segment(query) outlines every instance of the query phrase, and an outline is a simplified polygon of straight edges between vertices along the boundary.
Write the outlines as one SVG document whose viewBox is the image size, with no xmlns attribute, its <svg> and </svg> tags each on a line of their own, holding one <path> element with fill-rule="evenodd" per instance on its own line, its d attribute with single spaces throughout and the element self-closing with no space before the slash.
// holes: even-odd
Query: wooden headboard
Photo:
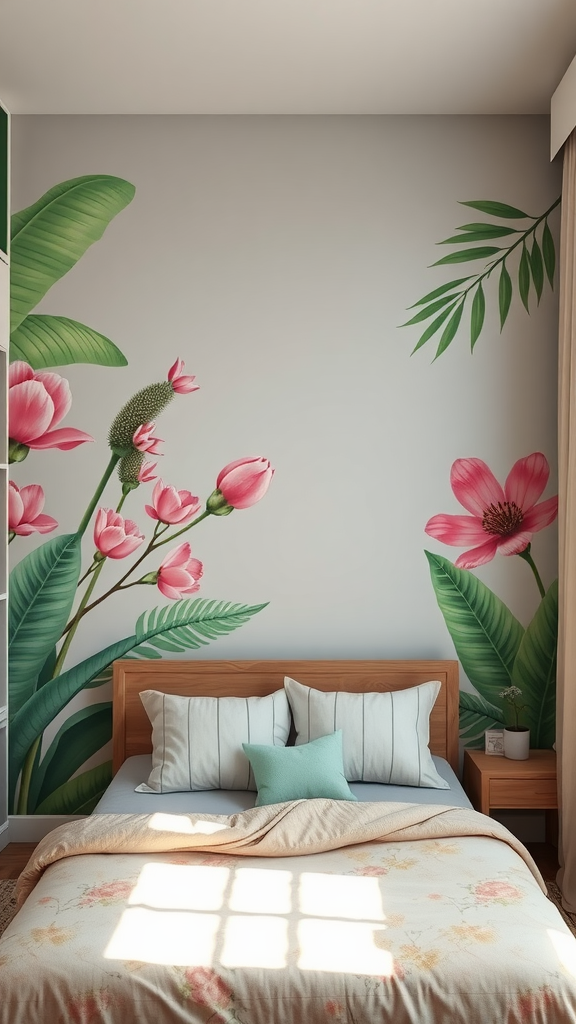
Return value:
<svg viewBox="0 0 576 1024">
<path fill-rule="evenodd" d="M 113 682 L 113 768 L 114 774 L 127 757 L 152 751 L 151 727 L 139 696 L 140 691 L 151 689 L 186 696 L 263 696 L 283 687 L 284 676 L 288 675 L 306 685 L 325 691 L 372 692 L 404 689 L 431 680 L 440 680 L 441 688 L 430 718 L 430 748 L 433 754 L 444 757 L 458 772 L 458 662 L 454 660 L 334 661 L 321 660 L 303 661 L 264 660 L 260 661 L 164 660 L 145 661 L 133 660 L 119 660 L 114 663 Z"/>
</svg>

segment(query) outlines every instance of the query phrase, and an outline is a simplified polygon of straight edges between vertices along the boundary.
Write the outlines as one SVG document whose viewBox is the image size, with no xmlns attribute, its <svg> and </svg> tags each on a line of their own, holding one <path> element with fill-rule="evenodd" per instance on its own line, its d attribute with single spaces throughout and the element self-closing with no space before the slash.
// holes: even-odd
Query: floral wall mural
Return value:
<svg viewBox="0 0 576 1024">
<path fill-rule="evenodd" d="M 267 458 L 236 459 L 221 470 L 205 505 L 187 489 L 177 489 L 161 479 L 157 464 L 146 457 L 162 456 L 164 442 L 156 434 L 156 420 L 175 396 L 189 395 L 198 390 L 195 375 L 186 374 L 183 360 L 176 357 L 165 378 L 136 392 L 113 419 L 108 432 L 109 459 L 75 531 L 56 535 L 19 560 L 10 577 L 9 652 L 9 752 L 11 809 L 21 813 L 89 813 L 111 778 L 110 761 L 80 772 L 89 757 L 97 753 L 111 737 L 111 702 L 94 703 L 67 718 L 45 750 L 42 745 L 44 731 L 82 689 L 101 685 L 110 676 L 112 660 L 127 656 L 149 658 L 196 649 L 243 625 L 265 606 L 189 598 L 199 590 L 204 568 L 186 539 L 164 550 L 209 516 L 222 517 L 255 504 L 265 495 L 274 472 Z M 40 368 L 75 362 L 115 365 L 127 362 L 114 343 L 81 324 L 62 317 L 30 316 L 28 311 L 102 233 L 107 224 L 135 193 L 129 183 L 101 176 L 62 182 L 13 219 L 11 297 L 13 335 L 9 383 L 9 462 L 18 463 L 49 448 L 66 452 L 96 439 L 76 427 L 60 426 L 72 404 L 71 388 L 64 376 Z M 133 634 L 113 642 L 86 660 L 74 661 L 74 640 L 89 613 L 102 603 L 138 585 L 153 587 L 172 604 L 153 608 L 138 619 Z M 9 498 L 9 542 L 59 530 L 57 519 L 43 512 L 44 491 L 38 483 L 19 486 L 11 480 Z M 122 514 L 125 503 L 133 503 L 138 489 L 156 480 L 149 502 L 135 511 L 139 522 Z M 115 471 L 118 477 L 115 509 L 101 505 L 102 495 Z M 122 575 L 109 585 L 99 582 L 106 569 L 122 561 Z M 91 530 L 94 550 L 87 566 L 82 563 L 82 539 Z M 142 563 L 157 551 L 153 568 L 140 575 Z M 138 553 L 126 570 L 123 562 Z"/>
</svg>

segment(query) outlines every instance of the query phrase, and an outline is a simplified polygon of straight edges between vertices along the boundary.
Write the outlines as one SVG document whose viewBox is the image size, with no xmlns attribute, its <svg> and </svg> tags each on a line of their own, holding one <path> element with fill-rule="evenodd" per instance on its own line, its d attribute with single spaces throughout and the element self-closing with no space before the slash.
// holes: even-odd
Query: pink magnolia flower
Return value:
<svg viewBox="0 0 576 1024">
<path fill-rule="evenodd" d="M 558 496 L 537 503 L 547 484 L 549 475 L 549 466 L 544 454 L 537 452 L 515 462 L 502 488 L 487 465 L 479 458 L 466 458 L 455 460 L 451 470 L 451 484 L 454 494 L 470 515 L 436 515 L 426 523 L 425 532 L 443 543 L 456 546 L 473 545 L 470 549 L 459 556 L 455 564 L 461 568 L 470 569 L 489 562 L 498 551 L 504 555 L 518 554 L 525 550 L 532 538 L 533 533 L 552 523 L 556 517 L 558 508 Z"/>
<path fill-rule="evenodd" d="M 173 600 L 178 600 L 183 594 L 190 594 L 199 590 L 199 581 L 203 574 L 203 564 L 198 560 L 191 557 L 191 548 L 189 542 L 184 542 L 171 551 L 161 564 L 157 574 L 157 585 L 163 595 Z"/>
<path fill-rule="evenodd" d="M 172 385 L 174 392 L 182 394 L 189 393 L 199 389 L 199 386 L 194 384 L 195 376 L 187 375 L 183 374 L 184 366 L 184 361 L 178 358 L 168 372 L 168 380 Z"/>
<path fill-rule="evenodd" d="M 141 467 L 138 474 L 138 479 L 139 483 L 146 483 L 156 479 L 156 475 L 153 471 L 156 469 L 157 463 L 144 462 Z"/>
<path fill-rule="evenodd" d="M 47 533 L 57 528 L 58 522 L 50 516 L 41 513 L 45 498 L 43 489 L 39 484 L 28 485 L 20 489 L 13 481 L 9 481 L 8 502 L 8 522 L 9 532 L 23 536 L 29 535 L 35 532 Z"/>
<path fill-rule="evenodd" d="M 133 444 L 139 451 L 148 452 L 154 455 L 162 454 L 158 446 L 162 443 L 162 439 L 156 438 L 152 435 L 155 428 L 155 422 L 148 422 L 138 427 L 133 436 Z"/>
<path fill-rule="evenodd" d="M 66 415 L 70 408 L 72 399 L 68 381 L 56 373 L 48 372 L 35 372 L 31 366 L 23 361 L 15 361 L 9 367 L 9 435 L 11 440 L 33 449 L 58 448 L 65 451 L 95 439 L 82 431 L 69 427 L 54 429 Z"/>
<path fill-rule="evenodd" d="M 171 486 L 165 486 L 160 478 L 155 486 L 152 497 L 153 505 L 145 505 L 146 512 L 152 518 L 166 524 L 184 524 L 190 521 L 200 509 L 200 501 L 187 490 L 177 490 Z"/>
<path fill-rule="evenodd" d="M 94 543 L 99 552 L 106 557 L 117 559 L 123 558 L 132 553 L 144 540 L 144 535 L 140 533 L 136 523 L 132 520 L 126 519 L 111 509 L 99 508 L 96 518 L 94 529 Z"/>
<path fill-rule="evenodd" d="M 237 509 L 247 508 L 259 501 L 267 491 L 274 472 L 269 460 L 261 457 L 239 459 L 229 464 L 222 469 L 217 478 L 216 485 L 221 492 L 227 504 Z"/>
</svg>

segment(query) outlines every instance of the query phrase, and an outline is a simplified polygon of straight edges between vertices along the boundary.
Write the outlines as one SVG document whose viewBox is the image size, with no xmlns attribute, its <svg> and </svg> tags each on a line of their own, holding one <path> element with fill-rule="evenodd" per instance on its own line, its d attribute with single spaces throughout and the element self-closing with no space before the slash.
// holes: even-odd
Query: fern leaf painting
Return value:
<svg viewBox="0 0 576 1024">
<path fill-rule="evenodd" d="M 560 203 L 559 197 L 542 215 L 533 216 L 511 205 L 488 200 L 477 200 L 460 203 L 493 220 L 467 222 L 456 229 L 459 233 L 442 240 L 439 245 L 460 246 L 434 262 L 433 266 L 444 267 L 482 263 L 481 269 L 471 274 L 448 281 L 427 294 L 409 308 L 419 310 L 401 326 L 408 327 L 428 323 L 413 349 L 413 354 L 437 336 L 435 359 L 444 353 L 456 336 L 465 318 L 463 313 L 469 312 L 469 341 L 472 352 L 485 325 L 487 286 L 497 280 L 497 288 L 500 330 L 504 327 L 511 307 L 515 282 L 522 304 L 528 313 L 532 302 L 540 303 L 546 280 L 553 289 L 556 263 L 555 245 L 548 220 Z"/>
</svg>

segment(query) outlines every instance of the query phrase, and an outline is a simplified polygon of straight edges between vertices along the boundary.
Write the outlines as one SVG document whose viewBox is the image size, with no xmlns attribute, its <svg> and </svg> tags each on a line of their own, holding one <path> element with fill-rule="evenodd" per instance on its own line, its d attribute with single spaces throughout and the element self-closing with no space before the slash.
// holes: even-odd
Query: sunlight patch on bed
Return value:
<svg viewBox="0 0 576 1024">
<path fill-rule="evenodd" d="M 150 963 L 180 966 L 212 966 L 217 934 L 221 923 L 220 915 L 185 911 L 155 910 L 142 907 L 131 907 L 123 913 L 116 929 L 104 953 L 105 959 L 118 960 L 134 960 Z"/>
<path fill-rule="evenodd" d="M 234 968 L 239 967 L 254 967 L 276 969 L 285 967 L 287 962 L 288 942 L 288 918 L 257 916 L 238 916 L 229 918 L 226 922 L 224 944 L 220 959 L 223 966 Z"/>
<path fill-rule="evenodd" d="M 300 969 L 306 970 L 390 977 L 393 972 L 393 959 L 391 953 L 376 946 L 373 924 L 328 920 L 324 921 L 312 920 L 302 920 L 298 927 L 298 935 L 300 954 L 298 965 Z"/>
<path fill-rule="evenodd" d="M 128 900 L 129 904 L 168 910 L 216 911 L 222 908 L 224 900 L 224 893 L 230 877 L 230 869 L 223 867 L 165 864 L 152 862 L 143 867 L 136 884 Z"/>
<path fill-rule="evenodd" d="M 548 929 L 548 934 L 560 961 L 565 970 L 574 977 L 576 977 L 576 941 L 573 935 L 563 933 L 559 931 Z"/>
<path fill-rule="evenodd" d="M 229 904 L 230 911 L 245 913 L 288 914 L 291 909 L 291 899 L 292 871 L 249 868 L 237 868 L 235 874 Z"/>
<path fill-rule="evenodd" d="M 201 820 L 193 822 L 184 815 L 155 812 L 151 817 L 148 823 L 148 827 L 154 830 L 180 833 L 187 834 L 204 834 L 209 835 L 226 829 L 228 826 L 224 824 L 211 821 Z"/>
<path fill-rule="evenodd" d="M 381 922 L 385 920 L 379 883 L 377 877 L 348 876 L 306 872 L 301 875 L 299 887 L 299 910 L 305 916 L 339 918 L 361 921 L 371 920 Z"/>
</svg>

